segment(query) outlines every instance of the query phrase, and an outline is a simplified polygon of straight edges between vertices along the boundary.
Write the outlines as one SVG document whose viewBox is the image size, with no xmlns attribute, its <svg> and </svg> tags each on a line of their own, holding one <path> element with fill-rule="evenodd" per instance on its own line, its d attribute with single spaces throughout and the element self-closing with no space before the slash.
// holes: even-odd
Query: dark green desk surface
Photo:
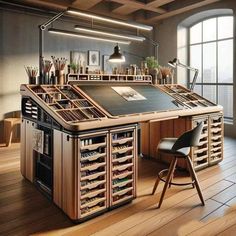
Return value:
<svg viewBox="0 0 236 236">
<path fill-rule="evenodd" d="M 157 111 L 157 112 L 162 111 L 170 110 L 183 109 L 173 104 L 174 99 L 170 96 L 162 91 L 160 89 L 150 85 L 134 85 L 126 84 L 114 85 L 100 84 L 98 85 L 78 85 L 79 88 L 83 90 L 86 94 L 99 104 L 102 107 L 113 116 L 126 115 L 130 114 L 141 113 Z M 130 101 L 126 100 L 115 91 L 111 87 L 130 87 L 142 95 L 146 98 L 146 100 Z"/>
</svg>

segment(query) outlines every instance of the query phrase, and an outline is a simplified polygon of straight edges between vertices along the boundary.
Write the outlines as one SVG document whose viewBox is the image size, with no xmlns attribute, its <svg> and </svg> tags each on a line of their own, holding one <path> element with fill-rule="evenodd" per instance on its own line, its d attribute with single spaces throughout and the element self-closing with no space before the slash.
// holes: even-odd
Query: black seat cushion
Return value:
<svg viewBox="0 0 236 236">
<path fill-rule="evenodd" d="M 157 148 L 159 152 L 168 153 L 173 155 L 182 156 L 186 156 L 188 155 L 190 151 L 190 147 L 188 147 L 182 148 L 176 151 L 173 151 L 172 148 L 175 143 L 177 139 L 178 138 L 163 138 L 159 143 L 158 147 Z"/>
</svg>

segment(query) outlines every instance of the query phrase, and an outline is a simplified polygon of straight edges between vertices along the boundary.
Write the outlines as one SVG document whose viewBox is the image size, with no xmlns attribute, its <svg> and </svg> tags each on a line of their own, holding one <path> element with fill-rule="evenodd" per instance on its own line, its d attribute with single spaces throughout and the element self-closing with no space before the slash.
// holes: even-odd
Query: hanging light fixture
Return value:
<svg viewBox="0 0 236 236">
<path fill-rule="evenodd" d="M 69 36 L 74 37 L 88 39 L 100 41 L 104 42 L 108 42 L 112 43 L 117 42 L 121 44 L 130 44 L 130 41 L 120 40 L 112 39 L 108 38 L 104 38 L 98 37 L 87 35 L 82 35 L 82 34 L 70 31 L 58 29 L 53 28 L 49 28 L 48 31 L 50 33 L 56 34 Z"/>
<path fill-rule="evenodd" d="M 77 24 L 75 27 L 76 30 L 81 31 L 85 33 L 95 34 L 100 35 L 104 35 L 106 36 L 119 38 L 128 40 L 137 41 L 141 42 L 145 40 L 145 37 L 138 36 L 134 35 L 129 35 L 119 34 L 111 32 L 108 32 L 100 30 L 87 28 L 78 26 Z"/>
<path fill-rule="evenodd" d="M 69 8 L 65 11 L 68 13 L 74 15 L 100 21 L 106 22 L 114 24 L 116 24 L 129 27 L 138 29 L 143 30 L 149 31 L 153 30 L 153 27 L 151 26 L 138 23 L 134 22 L 123 21 L 115 19 L 109 18 L 111 17 L 106 17 L 97 15 L 87 12 L 76 9 L 70 8 Z"/>
<path fill-rule="evenodd" d="M 120 48 L 118 44 L 117 42 L 117 44 L 114 48 L 114 52 L 111 56 L 110 54 L 109 61 L 110 62 L 114 63 L 125 62 L 125 58 L 124 55 L 122 55 Z"/>
</svg>

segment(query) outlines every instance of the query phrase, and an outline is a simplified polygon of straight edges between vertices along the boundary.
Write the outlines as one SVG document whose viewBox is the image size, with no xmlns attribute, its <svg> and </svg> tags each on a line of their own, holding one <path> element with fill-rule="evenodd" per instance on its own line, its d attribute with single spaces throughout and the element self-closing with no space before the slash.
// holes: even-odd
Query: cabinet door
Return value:
<svg viewBox="0 0 236 236">
<path fill-rule="evenodd" d="M 53 156 L 53 199 L 54 203 L 60 207 L 62 207 L 62 188 L 63 190 L 62 183 L 62 161 L 63 155 L 62 157 L 63 144 L 62 137 L 63 139 L 63 134 L 61 131 L 55 130 L 53 132 L 53 151 L 54 149 Z"/>
<path fill-rule="evenodd" d="M 62 202 L 62 208 L 65 213 L 72 219 L 74 220 L 78 219 L 78 181 L 79 177 L 78 166 L 78 139 L 65 133 L 63 133 L 63 137 L 62 141 L 63 145 L 62 152 Z"/>
<path fill-rule="evenodd" d="M 33 135 L 33 129 L 34 129 L 36 124 L 33 122 L 27 120 L 26 122 L 25 133 L 25 147 L 26 149 L 25 154 L 26 152 L 25 159 L 25 177 L 32 182 L 33 182 L 34 178 L 34 168 L 33 151 L 33 147 L 32 143 Z"/>
</svg>

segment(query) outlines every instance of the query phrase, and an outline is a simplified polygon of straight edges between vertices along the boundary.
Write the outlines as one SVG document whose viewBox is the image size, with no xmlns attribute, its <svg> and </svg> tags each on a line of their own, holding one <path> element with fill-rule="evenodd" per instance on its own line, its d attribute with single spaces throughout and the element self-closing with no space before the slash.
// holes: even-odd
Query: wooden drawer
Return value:
<svg viewBox="0 0 236 236">
<path fill-rule="evenodd" d="M 129 151 L 133 150 L 133 148 L 135 147 L 126 145 L 122 145 L 117 147 L 113 147 L 112 154 L 117 154 L 115 153 L 121 154 L 125 153 Z"/>
<path fill-rule="evenodd" d="M 102 171 L 98 171 L 94 173 L 93 173 L 90 175 L 88 175 L 81 177 L 81 181 L 90 180 L 97 179 L 98 177 L 106 175 L 106 173 L 107 173 L 105 169 Z"/>
<path fill-rule="evenodd" d="M 132 163 L 124 164 L 113 165 L 113 167 L 112 171 L 114 172 L 115 171 L 121 171 L 126 170 L 131 167 L 133 167 L 133 163 L 131 162 Z"/>
<path fill-rule="evenodd" d="M 96 151 L 91 151 L 93 152 L 86 152 L 81 154 L 81 160 L 80 160 L 81 162 L 88 161 L 94 161 L 100 158 L 100 157 L 104 157 L 106 156 L 106 152 L 104 152 L 100 153 Z"/>
<path fill-rule="evenodd" d="M 81 201 L 81 205 L 80 208 L 83 209 L 88 207 L 90 208 L 98 204 L 98 203 L 105 202 L 106 198 L 105 196 L 103 197 L 94 197 L 89 199 L 89 200 L 87 199 L 83 201 Z"/>
<path fill-rule="evenodd" d="M 106 165 L 106 162 L 105 161 L 100 163 L 98 162 L 94 162 L 83 164 L 82 162 L 81 167 L 81 171 L 91 171 L 96 170 L 100 167 L 102 167 Z"/>
<path fill-rule="evenodd" d="M 115 179 L 121 179 L 131 175 L 133 175 L 134 171 L 133 173 L 133 170 L 126 170 L 128 171 L 124 171 L 120 173 L 116 174 L 114 173 L 112 176 L 113 181 Z"/>
<path fill-rule="evenodd" d="M 97 187 L 102 184 L 105 184 L 106 182 L 105 176 L 104 175 L 100 177 L 104 178 L 100 180 L 91 181 L 87 181 L 81 182 L 81 190 L 88 189 L 93 189 Z"/>
<path fill-rule="evenodd" d="M 85 145 L 80 147 L 80 150 L 89 150 L 90 151 L 98 149 L 99 147 L 103 147 L 106 146 L 106 142 L 102 142 L 100 143 L 93 144 L 89 145 Z"/>
<path fill-rule="evenodd" d="M 119 145 L 124 144 L 125 144 L 125 143 L 133 141 L 135 139 L 133 137 L 129 137 L 127 138 L 121 138 L 116 140 L 112 140 L 112 144 L 121 144 Z"/>
<path fill-rule="evenodd" d="M 104 186 L 100 189 L 101 188 L 96 188 L 88 191 L 87 193 L 86 190 L 85 190 L 81 190 L 81 200 L 83 199 L 96 197 L 98 195 L 102 193 L 104 193 L 105 196 L 106 188 Z M 83 191 L 84 191 L 86 192 L 84 193 Z"/>
<path fill-rule="evenodd" d="M 102 211 L 103 211 L 107 208 L 105 200 L 104 202 L 99 203 L 96 205 L 92 207 L 86 207 L 81 210 L 81 218 L 84 218 L 99 212 Z"/>
<path fill-rule="evenodd" d="M 112 163 L 117 163 L 115 162 L 121 163 L 126 161 L 131 160 L 133 159 L 133 155 L 129 155 L 122 157 L 118 158 L 114 158 L 112 159 Z"/>
<path fill-rule="evenodd" d="M 127 189 L 121 192 L 119 192 L 113 195 L 111 201 L 111 205 L 113 206 L 121 203 L 132 199 L 134 198 L 133 189 L 134 188 L 130 188 L 128 189 Z"/>
</svg>

